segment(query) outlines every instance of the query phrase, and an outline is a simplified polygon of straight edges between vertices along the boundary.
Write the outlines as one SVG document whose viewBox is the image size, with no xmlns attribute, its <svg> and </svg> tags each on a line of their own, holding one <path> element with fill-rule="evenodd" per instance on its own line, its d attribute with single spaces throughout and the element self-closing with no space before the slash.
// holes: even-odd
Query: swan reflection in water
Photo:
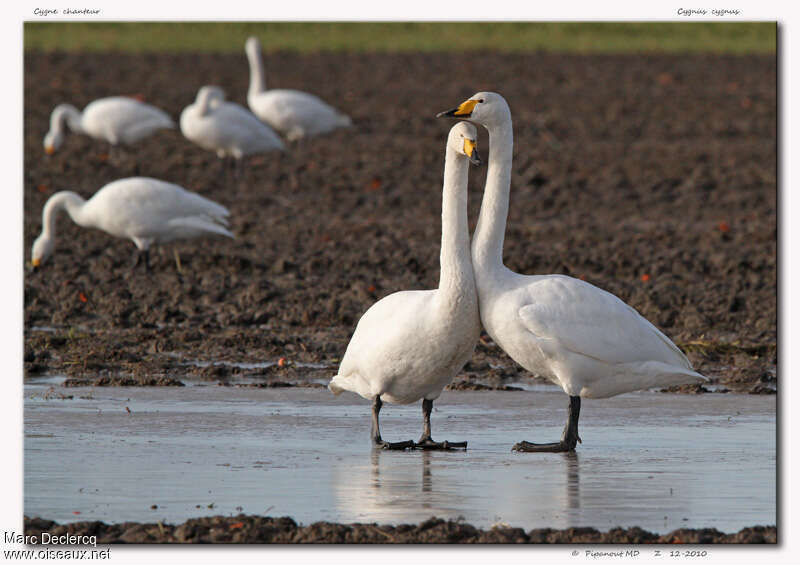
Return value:
<svg viewBox="0 0 800 565">
<path fill-rule="evenodd" d="M 338 513 L 343 521 L 373 521 L 381 523 L 408 523 L 424 521 L 433 516 L 445 519 L 463 518 L 466 522 L 484 529 L 500 521 L 514 527 L 568 527 L 575 525 L 581 511 L 580 474 L 580 458 L 576 452 L 553 454 L 546 459 L 524 461 L 513 456 L 503 462 L 487 465 L 488 460 L 473 451 L 468 460 L 450 453 L 426 451 L 407 453 L 374 449 L 362 466 L 350 464 L 333 468 L 334 498 Z"/>
</svg>

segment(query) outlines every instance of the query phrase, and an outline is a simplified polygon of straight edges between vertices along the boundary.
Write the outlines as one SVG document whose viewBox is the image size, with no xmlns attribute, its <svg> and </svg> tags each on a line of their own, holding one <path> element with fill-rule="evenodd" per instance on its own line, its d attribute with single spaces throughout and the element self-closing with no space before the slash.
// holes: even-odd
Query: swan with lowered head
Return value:
<svg viewBox="0 0 800 565">
<path fill-rule="evenodd" d="M 49 198 L 44 207 L 42 231 L 32 246 L 32 265 L 34 269 L 40 267 L 54 251 L 56 238 L 56 221 L 58 213 L 64 209 L 74 222 L 83 227 L 100 229 L 113 236 L 131 239 L 137 248 L 135 266 L 144 258 L 145 269 L 149 269 L 149 249 L 151 245 L 169 242 L 174 240 L 216 235 L 234 238 L 233 234 L 228 230 L 228 210 L 221 205 L 172 183 L 145 177 L 132 177 L 111 182 L 100 189 L 88 201 L 72 191 L 60 191 Z"/>
<path fill-rule="evenodd" d="M 705 381 L 706 377 L 694 371 L 688 359 L 673 342 L 634 309 L 615 296 L 584 281 L 563 275 L 520 275 L 503 266 L 502 253 L 509 203 L 513 140 L 511 113 L 506 101 L 498 93 L 480 92 L 453 109 L 438 115 L 468 120 L 482 125 L 488 130 L 490 146 L 486 184 L 478 221 L 471 246 L 482 325 L 494 341 L 513 359 L 527 370 L 547 378 L 561 387 L 569 396 L 568 419 L 560 442 L 541 444 L 522 441 L 512 448 L 518 451 L 572 451 L 579 441 L 578 426 L 581 398 L 604 398 L 635 390 Z"/>
<path fill-rule="evenodd" d="M 113 146 L 121 144 L 131 145 L 161 129 L 172 129 L 175 125 L 172 119 L 163 111 L 153 106 L 128 97 L 119 96 L 99 99 L 89 103 L 81 113 L 71 104 L 59 104 L 51 113 L 50 128 L 44 139 L 44 149 L 47 154 L 52 154 L 59 149 L 63 142 L 65 132 L 67 128 L 77 133 L 83 133 L 95 139 L 107 141 Z"/>
<path fill-rule="evenodd" d="M 434 442 L 431 437 L 430 418 L 433 402 L 472 355 L 480 334 L 480 323 L 473 271 L 470 258 L 467 207 L 468 162 L 479 163 L 476 150 L 477 132 L 473 125 L 461 122 L 450 130 L 446 148 L 442 210 L 442 239 L 440 255 L 440 280 L 438 290 L 396 292 L 380 300 L 368 309 L 359 321 L 340 365 L 338 373 L 328 385 L 333 394 L 350 391 L 372 401 L 372 438 L 374 445 L 392 449 L 415 447 L 426 449 L 466 448 L 466 443 Z M 411 441 L 391 443 L 382 440 L 379 427 L 379 414 L 383 401 L 400 404 L 411 403 L 423 398 L 423 434 L 418 443 Z"/>
<path fill-rule="evenodd" d="M 260 41 L 255 37 L 251 37 L 246 40 L 245 48 L 250 70 L 250 82 L 248 92 L 248 104 L 253 113 L 261 120 L 286 136 L 289 142 L 326 133 L 338 128 L 351 126 L 352 122 L 350 118 L 312 94 L 290 89 L 266 89 L 265 77 L 262 60 Z"/>
<path fill-rule="evenodd" d="M 283 142 L 273 130 L 245 108 L 236 103 L 225 101 L 224 91 L 216 86 L 204 86 L 199 89 L 195 102 L 184 109 L 180 117 L 180 129 L 185 137 L 196 144 L 208 150 L 215 151 L 220 158 L 231 157 L 237 160 L 252 154 L 273 151 L 283 151 L 285 147 Z"/>
</svg>

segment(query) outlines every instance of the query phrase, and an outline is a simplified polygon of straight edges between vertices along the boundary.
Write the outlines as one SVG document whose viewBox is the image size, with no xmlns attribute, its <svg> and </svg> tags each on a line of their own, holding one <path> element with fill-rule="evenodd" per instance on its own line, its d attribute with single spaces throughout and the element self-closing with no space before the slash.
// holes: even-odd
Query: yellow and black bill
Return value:
<svg viewBox="0 0 800 565">
<path fill-rule="evenodd" d="M 436 117 L 452 117 L 465 119 L 470 118 L 473 110 L 478 101 L 469 99 L 463 102 L 457 107 L 447 111 L 439 113 Z"/>
</svg>

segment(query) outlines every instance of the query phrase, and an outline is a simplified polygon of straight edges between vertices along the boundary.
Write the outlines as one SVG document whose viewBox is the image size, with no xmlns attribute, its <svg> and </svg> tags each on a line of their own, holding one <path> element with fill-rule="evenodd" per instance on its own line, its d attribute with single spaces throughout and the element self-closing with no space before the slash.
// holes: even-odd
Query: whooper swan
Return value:
<svg viewBox="0 0 800 565">
<path fill-rule="evenodd" d="M 572 451 L 579 441 L 578 426 L 581 398 L 604 398 L 636 390 L 708 380 L 695 371 L 686 357 L 668 338 L 635 310 L 613 295 L 581 280 L 561 275 L 528 276 L 515 273 L 503 265 L 502 253 L 509 203 L 513 139 L 511 113 L 503 97 L 495 93 L 481 91 L 455 108 L 438 115 L 470 120 L 484 126 L 489 132 L 490 148 L 486 184 L 479 218 L 472 242 L 472 253 L 482 324 L 494 341 L 512 358 L 527 370 L 550 379 L 569 395 L 568 419 L 560 442 L 541 444 L 519 442 L 513 449 L 519 451 Z"/>
<path fill-rule="evenodd" d="M 266 89 L 265 76 L 262 62 L 260 41 L 255 37 L 251 37 L 246 41 L 245 48 L 250 69 L 250 81 L 248 93 L 248 103 L 252 111 L 258 118 L 286 136 L 289 142 L 326 133 L 338 128 L 352 125 L 351 119 L 316 96 L 305 92 L 288 89 Z"/>
<path fill-rule="evenodd" d="M 330 381 L 329 388 L 335 395 L 350 390 L 372 401 L 372 439 L 375 446 L 393 449 L 412 447 L 432 449 L 466 448 L 466 442 L 435 442 L 431 439 L 430 416 L 434 400 L 439 397 L 443 389 L 471 357 L 480 335 L 480 324 L 473 272 L 470 258 L 467 213 L 468 161 L 479 163 L 476 148 L 476 128 L 470 124 L 462 123 L 451 129 L 446 148 L 442 210 L 442 239 L 440 255 L 441 272 L 439 286 L 436 290 L 396 292 L 378 301 L 361 317 L 341 363 L 338 374 Z M 409 441 L 392 443 L 382 440 L 379 427 L 379 414 L 383 401 L 400 404 L 412 403 L 422 398 L 423 432 L 419 442 Z"/>
<path fill-rule="evenodd" d="M 171 118 L 163 111 L 151 105 L 126 97 L 119 96 L 97 99 L 86 106 L 82 113 L 70 104 L 60 104 L 51 112 L 50 128 L 44 139 L 44 149 L 47 154 L 52 154 L 61 147 L 67 127 L 74 132 L 85 134 L 95 139 L 105 141 L 114 146 L 122 144 L 131 145 L 161 129 L 172 129 L 175 125 Z"/>
<path fill-rule="evenodd" d="M 111 235 L 132 240 L 137 248 L 134 267 L 144 258 L 145 269 L 149 269 L 149 249 L 151 245 L 169 242 L 174 240 L 213 235 L 235 237 L 228 229 L 228 210 L 223 206 L 174 184 L 151 178 L 133 177 L 114 181 L 104 186 L 87 201 L 72 191 L 60 191 L 49 198 L 43 209 L 43 228 L 32 248 L 32 265 L 34 269 L 40 267 L 54 251 L 56 236 L 56 220 L 59 211 L 65 210 L 74 222 L 83 227 L 100 229 Z"/>
</svg>

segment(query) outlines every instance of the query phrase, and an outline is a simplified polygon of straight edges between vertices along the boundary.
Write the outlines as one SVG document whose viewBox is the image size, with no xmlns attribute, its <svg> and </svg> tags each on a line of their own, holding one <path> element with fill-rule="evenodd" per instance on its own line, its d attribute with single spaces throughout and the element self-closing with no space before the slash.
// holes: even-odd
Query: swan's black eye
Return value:
<svg viewBox="0 0 800 565">
<path fill-rule="evenodd" d="M 483 103 L 484 101 L 484 99 L 479 99 L 478 101 L 479 103 Z"/>
</svg>

